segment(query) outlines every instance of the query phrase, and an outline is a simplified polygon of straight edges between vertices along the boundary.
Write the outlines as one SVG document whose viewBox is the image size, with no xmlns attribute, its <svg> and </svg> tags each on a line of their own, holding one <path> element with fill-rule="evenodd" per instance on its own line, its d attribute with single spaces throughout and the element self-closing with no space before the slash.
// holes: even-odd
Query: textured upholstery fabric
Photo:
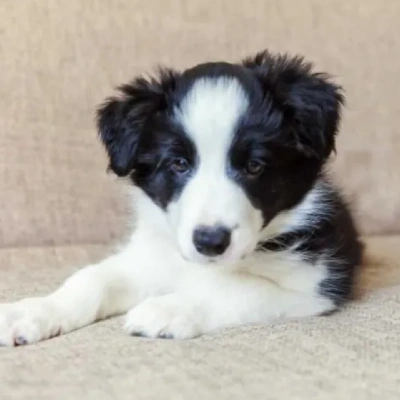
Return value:
<svg viewBox="0 0 400 400">
<path fill-rule="evenodd" d="M 120 330 L 121 319 L 113 319 L 34 346 L 14 349 L 0 349 L 0 399 L 185 399 L 268 399 L 291 400 L 398 399 L 400 391 L 400 162 L 400 112 L 400 30 L 399 26 L 400 4 L 399 0 L 250 0 L 63 0 L 1 0 L 0 6 L 0 302 L 48 292 L 78 267 L 100 258 L 107 253 L 106 245 L 123 236 L 128 202 L 121 183 L 106 173 L 106 157 L 97 139 L 94 123 L 94 109 L 114 87 L 140 73 L 148 73 L 160 62 L 179 69 L 205 60 L 236 60 L 262 49 L 304 54 L 322 70 L 330 71 L 345 88 L 347 99 L 338 146 L 332 169 L 354 205 L 363 234 L 376 236 L 367 238 L 366 266 L 360 275 L 357 299 L 341 312 L 327 317 L 277 324 L 273 326 L 233 329 L 189 341 L 155 341 L 127 337 Z"/>
<path fill-rule="evenodd" d="M 247 327 L 227 330 L 188 341 L 151 340 L 126 336 L 121 330 L 122 318 L 111 319 L 36 345 L 13 349 L 0 349 L 0 397 L 5 400 L 46 399 L 96 400 L 118 399 L 208 399 L 212 400 L 259 399 L 287 400 L 310 399 L 348 400 L 361 399 L 398 399 L 400 387 L 400 365 L 399 348 L 400 326 L 400 254 L 398 237 L 368 239 L 368 264 L 362 271 L 357 299 L 342 311 L 330 316 L 287 322 L 265 327 Z M 0 302 L 26 296 L 43 294 L 54 288 L 74 270 L 71 265 L 79 266 L 101 258 L 107 251 L 105 247 L 92 245 L 0 250 L 0 264 L 3 269 L 0 284 Z"/>
</svg>

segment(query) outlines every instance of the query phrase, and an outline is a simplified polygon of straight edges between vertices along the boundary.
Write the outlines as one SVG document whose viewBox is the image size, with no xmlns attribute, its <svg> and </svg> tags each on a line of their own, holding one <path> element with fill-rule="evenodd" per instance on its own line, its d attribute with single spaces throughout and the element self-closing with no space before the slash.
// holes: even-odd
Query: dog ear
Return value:
<svg viewBox="0 0 400 400">
<path fill-rule="evenodd" d="M 329 75 L 321 73 L 314 73 L 312 64 L 305 62 L 302 57 L 290 57 L 286 55 L 274 55 L 266 51 L 243 61 L 243 65 L 253 71 L 261 82 L 266 98 L 276 104 L 283 113 L 284 127 L 296 144 L 297 149 L 307 156 L 325 160 L 335 149 L 335 136 L 339 126 L 341 106 L 344 102 L 342 88 L 332 83 Z"/>
<path fill-rule="evenodd" d="M 140 141 L 149 120 L 153 115 L 166 109 L 168 97 L 174 88 L 176 80 L 177 73 L 168 69 L 160 69 L 158 78 L 149 78 L 151 79 L 138 78 L 127 84 L 117 87 L 120 92 L 120 97 L 110 97 L 100 106 L 97 112 L 97 125 L 100 138 L 106 148 L 109 158 L 109 167 L 117 176 L 127 176 L 135 167 L 135 161 L 137 157 L 140 145 Z"/>
</svg>

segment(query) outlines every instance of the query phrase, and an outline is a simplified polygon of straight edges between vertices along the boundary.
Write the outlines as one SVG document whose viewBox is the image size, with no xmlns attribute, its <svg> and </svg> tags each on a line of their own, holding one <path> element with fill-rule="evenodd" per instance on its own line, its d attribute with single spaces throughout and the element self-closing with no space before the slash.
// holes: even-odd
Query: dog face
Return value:
<svg viewBox="0 0 400 400">
<path fill-rule="evenodd" d="M 296 206 L 311 189 L 323 165 L 334 148 L 334 142 L 342 99 L 340 88 L 331 83 L 326 75 L 313 73 L 310 65 L 300 59 L 263 52 L 239 64 L 217 63 L 202 64 L 180 73 L 169 70 L 162 70 L 157 80 L 139 78 L 120 88 L 122 96 L 108 99 L 98 111 L 98 125 L 101 138 L 109 154 L 110 167 L 118 176 L 127 176 L 162 210 L 175 237 L 182 255 L 187 259 L 198 262 L 214 261 L 232 263 L 253 251 L 273 219 Z"/>
</svg>

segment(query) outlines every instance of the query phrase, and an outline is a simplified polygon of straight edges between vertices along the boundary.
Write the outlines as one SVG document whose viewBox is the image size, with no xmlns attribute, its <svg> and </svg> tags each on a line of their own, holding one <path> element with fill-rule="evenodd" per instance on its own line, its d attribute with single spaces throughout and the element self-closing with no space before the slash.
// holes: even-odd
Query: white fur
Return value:
<svg viewBox="0 0 400 400">
<path fill-rule="evenodd" d="M 263 222 L 261 212 L 253 207 L 242 189 L 227 176 L 227 156 L 237 124 L 241 116 L 246 112 L 249 102 L 246 94 L 240 84 L 236 79 L 226 77 L 218 78 L 204 78 L 197 81 L 189 91 L 176 111 L 176 119 L 181 125 L 194 142 L 199 160 L 199 166 L 194 175 L 190 180 L 177 200 L 168 206 L 168 214 L 171 226 L 176 233 L 177 241 L 182 253 L 187 259 L 195 261 L 204 261 L 204 257 L 196 251 L 192 241 L 193 231 L 200 225 L 212 226 L 221 225 L 232 230 L 231 244 L 227 250 L 217 261 L 222 262 L 230 262 L 252 251 L 256 245 Z"/>
<path fill-rule="evenodd" d="M 125 328 L 128 333 L 140 333 L 150 337 L 163 337 L 190 338 L 219 328 L 247 324 L 263 324 L 278 318 L 316 315 L 334 308 L 333 302 L 318 295 L 318 284 L 327 276 L 325 265 L 311 265 L 289 251 L 285 252 L 255 252 L 238 263 L 229 265 L 201 264 L 187 261 L 181 256 L 171 235 L 169 224 L 164 213 L 138 189 L 134 189 L 134 196 L 138 217 L 136 229 L 130 240 L 123 250 L 100 263 L 83 269 L 71 277 L 55 292 L 45 297 L 29 299 L 0 306 L 0 343 L 9 346 L 32 343 L 85 326 L 97 320 L 128 311 Z M 293 217 L 309 208 L 311 214 L 313 209 L 307 206 L 308 198 L 289 214 Z M 313 191 L 314 201 L 318 201 L 318 187 Z"/>
</svg>

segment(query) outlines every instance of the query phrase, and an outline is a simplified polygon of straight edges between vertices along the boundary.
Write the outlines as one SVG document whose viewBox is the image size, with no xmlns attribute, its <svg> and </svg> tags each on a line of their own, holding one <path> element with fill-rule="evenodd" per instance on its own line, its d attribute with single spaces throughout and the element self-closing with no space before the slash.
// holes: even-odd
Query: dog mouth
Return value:
<svg viewBox="0 0 400 400">
<path fill-rule="evenodd" d="M 216 256 L 205 256 L 198 253 L 189 256 L 182 251 L 180 251 L 181 256 L 185 261 L 193 264 L 197 264 L 203 266 L 231 266 L 239 262 L 241 262 L 251 255 L 255 248 L 250 249 L 249 247 L 246 247 L 245 251 L 238 254 L 236 254 L 231 250 L 228 249 L 226 253 Z"/>
</svg>

